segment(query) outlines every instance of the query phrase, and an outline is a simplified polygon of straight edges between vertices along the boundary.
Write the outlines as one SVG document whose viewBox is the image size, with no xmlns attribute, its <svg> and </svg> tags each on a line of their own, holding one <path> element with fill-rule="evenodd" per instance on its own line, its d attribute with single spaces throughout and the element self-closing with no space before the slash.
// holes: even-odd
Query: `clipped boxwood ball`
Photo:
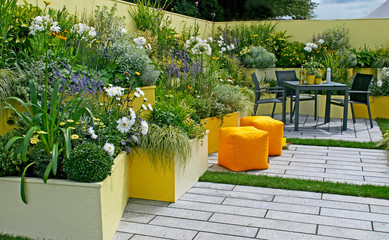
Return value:
<svg viewBox="0 0 389 240">
<path fill-rule="evenodd" d="M 73 180 L 79 182 L 96 182 L 104 180 L 107 176 L 111 175 L 111 170 L 113 163 L 113 158 L 101 147 L 93 143 L 83 143 L 72 151 L 69 158 L 64 160 L 64 170 L 69 180 Z"/>
</svg>

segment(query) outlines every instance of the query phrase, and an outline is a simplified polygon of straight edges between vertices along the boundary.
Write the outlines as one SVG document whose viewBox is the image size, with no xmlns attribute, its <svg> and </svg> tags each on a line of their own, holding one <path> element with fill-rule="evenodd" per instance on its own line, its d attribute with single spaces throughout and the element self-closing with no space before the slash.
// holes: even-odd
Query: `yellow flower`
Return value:
<svg viewBox="0 0 389 240">
<path fill-rule="evenodd" d="M 255 34 L 254 33 L 253 37 L 257 37 L 259 35 Z"/>
<path fill-rule="evenodd" d="M 94 121 L 102 121 L 98 118 L 94 118 Z"/>
<path fill-rule="evenodd" d="M 45 4 L 47 6 L 51 4 L 51 2 L 43 0 L 43 1 Z"/>
<path fill-rule="evenodd" d="M 74 134 L 69 137 L 71 137 L 71 141 L 72 140 L 80 139 L 78 135 L 76 134 Z"/>
<path fill-rule="evenodd" d="M 140 74 L 140 73 L 136 71 L 135 74 L 137 76 L 141 75 Z"/>
<path fill-rule="evenodd" d="M 35 144 L 39 142 L 39 140 L 35 138 L 31 138 L 30 141 L 31 144 Z"/>
<path fill-rule="evenodd" d="M 74 130 L 75 128 L 74 127 L 70 127 L 68 128 Z"/>
<path fill-rule="evenodd" d="M 188 89 L 192 89 L 194 88 L 190 85 L 188 85 Z"/>
<path fill-rule="evenodd" d="M 60 126 L 62 126 L 66 124 L 65 122 L 60 122 Z"/>
<path fill-rule="evenodd" d="M 79 125 L 80 123 L 81 122 L 76 122 L 76 125 Z"/>
<path fill-rule="evenodd" d="M 68 118 L 67 122 L 73 123 L 74 121 L 75 120 L 69 119 Z"/>
<path fill-rule="evenodd" d="M 49 134 L 46 132 L 41 130 L 36 133 L 40 134 Z"/>
</svg>

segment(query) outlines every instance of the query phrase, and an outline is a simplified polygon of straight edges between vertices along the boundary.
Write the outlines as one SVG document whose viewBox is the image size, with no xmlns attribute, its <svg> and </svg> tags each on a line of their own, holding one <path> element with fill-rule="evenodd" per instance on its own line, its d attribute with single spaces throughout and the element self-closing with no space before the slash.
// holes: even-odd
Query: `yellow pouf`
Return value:
<svg viewBox="0 0 389 240">
<path fill-rule="evenodd" d="M 243 171 L 257 169 L 266 169 L 269 167 L 268 160 L 268 152 L 269 136 L 268 132 L 259 130 L 254 127 L 248 126 L 250 127 L 227 127 L 219 129 L 219 141 L 218 164 L 227 168 L 233 171 Z"/>
<path fill-rule="evenodd" d="M 245 117 L 241 118 L 240 122 L 240 126 L 252 126 L 260 130 L 263 130 L 269 132 L 269 155 L 273 155 L 273 156 L 282 154 L 283 142 L 284 123 L 282 121 L 276 120 L 270 117 L 266 116 L 251 116 L 249 117 Z"/>
</svg>

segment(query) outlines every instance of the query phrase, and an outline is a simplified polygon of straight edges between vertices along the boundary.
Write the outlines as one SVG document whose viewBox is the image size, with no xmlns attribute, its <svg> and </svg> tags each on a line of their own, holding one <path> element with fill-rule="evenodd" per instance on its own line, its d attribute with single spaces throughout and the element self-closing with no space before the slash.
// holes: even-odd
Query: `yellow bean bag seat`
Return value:
<svg viewBox="0 0 389 240">
<path fill-rule="evenodd" d="M 240 122 L 240 126 L 252 126 L 260 130 L 263 130 L 269 132 L 269 155 L 273 155 L 273 156 L 282 154 L 283 142 L 284 123 L 282 121 L 276 120 L 270 117 L 266 116 L 251 116 L 249 117 L 245 117 L 241 118 Z"/>
<path fill-rule="evenodd" d="M 269 136 L 268 132 L 259 130 L 254 127 L 248 126 L 250 127 L 227 127 L 219 129 L 219 141 L 218 164 L 227 168 L 233 171 L 243 171 L 257 169 L 266 169 L 269 167 L 268 160 L 268 150 Z"/>
</svg>

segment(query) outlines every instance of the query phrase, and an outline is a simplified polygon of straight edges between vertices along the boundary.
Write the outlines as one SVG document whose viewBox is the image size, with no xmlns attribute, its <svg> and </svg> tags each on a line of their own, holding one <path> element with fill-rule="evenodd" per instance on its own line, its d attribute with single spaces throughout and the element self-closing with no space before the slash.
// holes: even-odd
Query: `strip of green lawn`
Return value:
<svg viewBox="0 0 389 240">
<path fill-rule="evenodd" d="M 237 185 L 242 185 L 272 188 L 292 190 L 307 191 L 313 192 L 337 194 L 354 196 L 378 198 L 385 199 L 389 199 L 389 187 L 383 186 L 363 185 L 359 185 L 339 183 L 326 182 L 311 180 L 289 179 L 291 178 L 274 177 L 259 175 L 254 175 L 238 173 L 214 172 L 207 171 L 204 175 L 200 177 L 200 181 L 207 182 L 221 183 Z"/>
<path fill-rule="evenodd" d="M 32 240 L 32 239 L 25 237 L 16 237 L 6 234 L 1 234 L 0 232 L 0 240 Z"/>
</svg>

